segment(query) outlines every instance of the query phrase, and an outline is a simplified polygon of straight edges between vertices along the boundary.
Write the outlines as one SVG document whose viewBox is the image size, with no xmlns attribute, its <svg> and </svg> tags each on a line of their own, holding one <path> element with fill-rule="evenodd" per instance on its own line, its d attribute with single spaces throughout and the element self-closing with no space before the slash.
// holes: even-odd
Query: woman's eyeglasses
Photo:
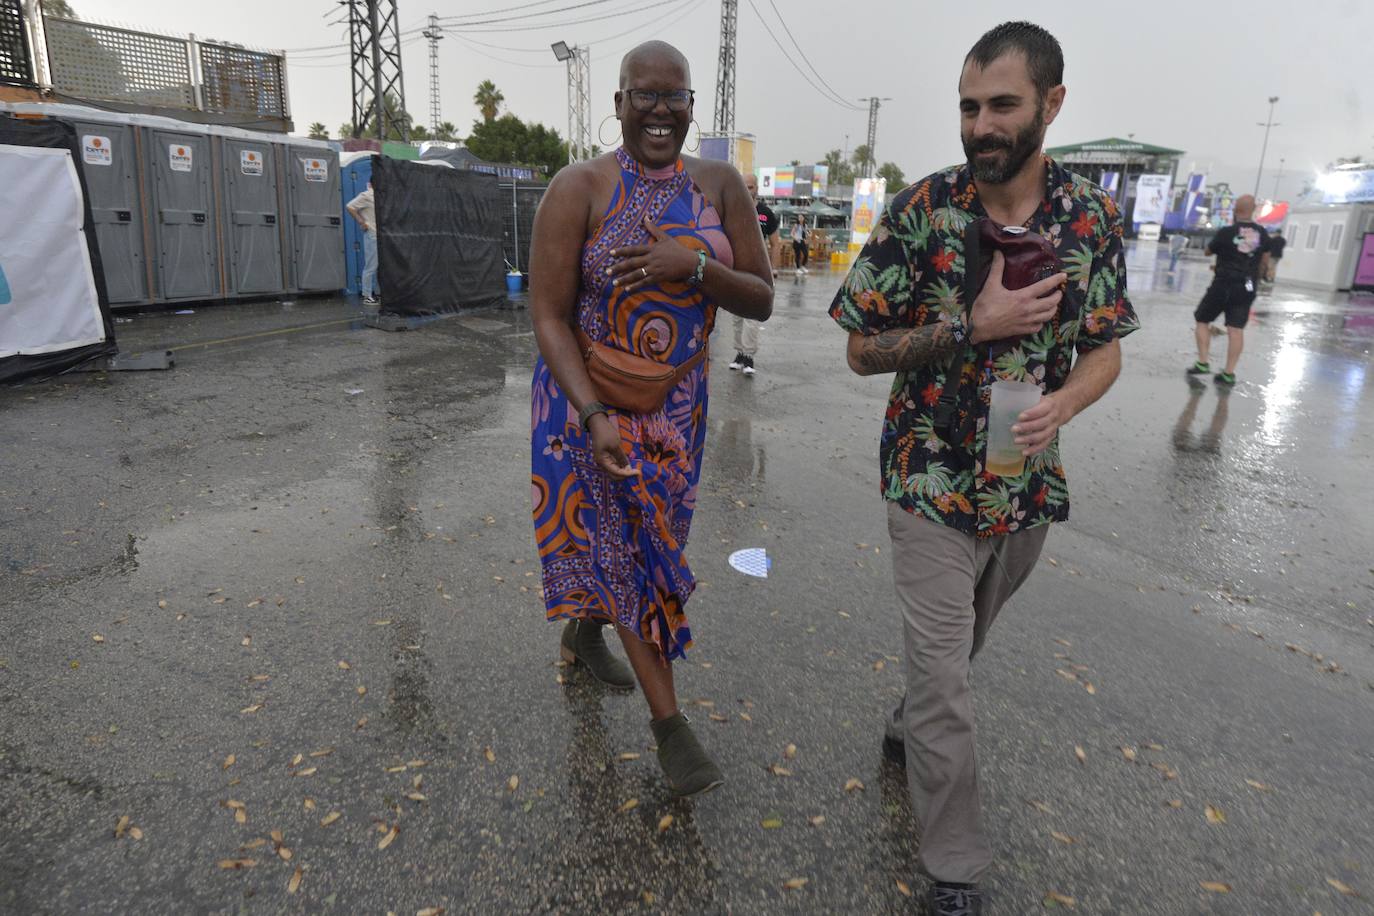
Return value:
<svg viewBox="0 0 1374 916">
<path fill-rule="evenodd" d="M 692 105 L 694 98 L 694 90 L 678 90 L 663 92 L 644 89 L 629 89 L 628 93 L 632 107 L 637 111 L 646 112 L 651 111 L 656 108 L 660 99 L 664 101 L 670 111 L 679 112 L 685 111 Z"/>
</svg>

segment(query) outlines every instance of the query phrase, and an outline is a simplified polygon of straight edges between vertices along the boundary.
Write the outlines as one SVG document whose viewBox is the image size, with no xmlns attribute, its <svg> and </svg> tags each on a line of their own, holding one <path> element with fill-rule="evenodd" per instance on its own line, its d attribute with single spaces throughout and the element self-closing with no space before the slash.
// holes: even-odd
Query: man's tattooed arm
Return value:
<svg viewBox="0 0 1374 916">
<path fill-rule="evenodd" d="M 936 322 L 919 328 L 895 329 L 868 336 L 856 333 L 850 335 L 847 354 L 848 362 L 853 371 L 863 376 L 915 369 L 928 364 L 944 360 L 959 347 L 947 322 Z"/>
</svg>

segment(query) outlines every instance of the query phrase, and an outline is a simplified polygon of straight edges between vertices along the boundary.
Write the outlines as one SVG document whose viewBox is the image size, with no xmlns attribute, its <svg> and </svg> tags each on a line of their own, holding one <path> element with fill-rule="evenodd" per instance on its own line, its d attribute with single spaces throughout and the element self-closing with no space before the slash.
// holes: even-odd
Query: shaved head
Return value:
<svg viewBox="0 0 1374 916">
<path fill-rule="evenodd" d="M 1234 204 L 1235 218 L 1238 220 L 1248 220 L 1252 218 L 1255 210 L 1256 202 L 1253 195 L 1247 194 L 1238 198 Z"/>
<path fill-rule="evenodd" d="M 641 64 L 652 64 L 656 65 L 669 64 L 680 68 L 683 75 L 690 87 L 690 67 L 686 58 L 675 46 L 662 41 L 652 40 L 643 43 L 630 50 L 622 59 L 619 74 L 619 87 L 624 90 L 627 86 L 628 76 L 632 69 Z"/>
</svg>

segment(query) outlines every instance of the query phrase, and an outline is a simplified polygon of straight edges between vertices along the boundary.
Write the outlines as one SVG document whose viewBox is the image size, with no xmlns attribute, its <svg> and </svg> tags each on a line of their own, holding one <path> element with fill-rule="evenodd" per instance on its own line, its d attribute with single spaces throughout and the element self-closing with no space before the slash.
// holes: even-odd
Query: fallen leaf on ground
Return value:
<svg viewBox="0 0 1374 916">
<path fill-rule="evenodd" d="M 246 824 L 247 818 L 245 809 L 239 808 L 234 811 L 234 819 L 236 823 L 241 825 Z"/>
<path fill-rule="evenodd" d="M 631 798 L 625 802 L 619 807 L 618 811 L 622 813 L 627 812 L 638 806 L 639 803 L 637 798 Z"/>
<path fill-rule="evenodd" d="M 394 765 L 396 766 L 385 767 L 384 770 L 388 773 L 396 773 L 403 772 L 407 769 L 406 765 Z"/>
<path fill-rule="evenodd" d="M 1208 804 L 1205 808 L 1206 819 L 1209 823 L 1216 824 L 1223 824 L 1227 822 L 1226 817 L 1223 811 L 1215 806 Z"/>
<path fill-rule="evenodd" d="M 782 777 L 789 777 L 793 775 L 790 770 L 777 764 L 772 764 L 767 768 L 772 775 Z"/>
<path fill-rule="evenodd" d="M 874 671 L 882 671 L 885 666 L 885 661 L 882 659 L 878 659 L 880 660 L 875 661 L 872 666 Z"/>
<path fill-rule="evenodd" d="M 297 767 L 303 761 L 304 757 L 302 753 L 296 753 L 288 766 L 291 768 Z"/>
<path fill-rule="evenodd" d="M 294 894 L 299 888 L 303 874 L 302 868 L 298 865 L 294 870 L 293 874 L 289 881 L 287 889 L 288 894 Z"/>
<path fill-rule="evenodd" d="M 658 832 L 662 833 L 668 830 L 671 826 L 674 820 L 673 814 L 665 814 L 660 820 L 658 826 Z"/>
<path fill-rule="evenodd" d="M 445 911 L 443 907 L 429 907 L 417 911 L 416 916 L 441 916 Z"/>
<path fill-rule="evenodd" d="M 913 896 L 911 888 L 904 882 L 900 880 L 896 880 L 895 883 L 897 890 L 904 896 L 909 898 Z"/>
<path fill-rule="evenodd" d="M 115 838 L 122 838 L 130 822 L 130 818 L 126 815 L 119 817 L 116 825 L 114 833 Z"/>
<path fill-rule="evenodd" d="M 1060 668 L 1061 669 L 1056 669 L 1055 673 L 1065 679 L 1071 681 L 1078 681 L 1077 674 L 1068 670 Z"/>
<path fill-rule="evenodd" d="M 1039 811 L 1046 814 L 1054 814 L 1053 809 L 1044 802 L 1036 800 L 1027 800 L 1027 804 Z"/>
<path fill-rule="evenodd" d="M 340 669 L 345 670 L 351 670 L 351 665 L 347 661 L 343 660 L 339 660 L 337 664 Z"/>
<path fill-rule="evenodd" d="M 280 858 L 286 861 L 290 861 L 292 858 L 292 852 L 287 846 L 278 846 L 276 851 Z"/>
<path fill-rule="evenodd" d="M 240 851 L 250 851 L 261 847 L 267 844 L 268 841 L 263 838 L 259 837 L 251 840 L 239 847 Z"/>
<path fill-rule="evenodd" d="M 357 694 L 361 697 L 366 695 L 367 689 L 364 685 L 359 685 L 356 689 Z"/>
<path fill-rule="evenodd" d="M 507 788 L 509 792 L 514 792 L 518 789 L 519 783 L 519 779 L 518 775 L 512 775 L 507 782 Z"/>
<path fill-rule="evenodd" d="M 634 752 L 626 752 L 620 754 L 617 759 L 621 761 L 632 761 L 640 758 L 641 754 Z"/>
<path fill-rule="evenodd" d="M 318 758 L 328 756 L 334 752 L 334 747 L 327 747 L 329 748 L 324 748 L 311 752 L 309 756 L 313 758 Z"/>
<path fill-rule="evenodd" d="M 164 599 L 160 599 L 157 603 L 158 608 L 164 609 L 168 607 L 168 602 Z"/>
<path fill-rule="evenodd" d="M 810 879 L 798 877 L 790 879 L 783 884 L 783 887 L 790 890 L 798 890 L 804 888 Z"/>
<path fill-rule="evenodd" d="M 221 869 L 232 870 L 237 870 L 254 867 L 258 864 L 256 860 L 250 859 L 225 859 L 219 861 L 218 864 Z"/>
<path fill-rule="evenodd" d="M 844 792 L 861 791 L 865 789 L 863 782 L 856 778 L 850 778 L 844 785 Z"/>
<path fill-rule="evenodd" d="M 1084 681 L 1084 690 L 1091 695 L 1095 695 L 1096 689 L 1094 685 L 1090 682 Z"/>
<path fill-rule="evenodd" d="M 1267 792 L 1272 791 L 1272 787 L 1262 782 L 1252 779 L 1247 778 L 1245 781 L 1247 785 L 1259 791 Z"/>
<path fill-rule="evenodd" d="M 233 766 L 236 761 L 236 756 L 233 754 L 228 754 L 222 764 L 222 770 L 226 770 L 232 766 Z"/>
<path fill-rule="evenodd" d="M 246 635 L 241 641 L 241 645 L 245 647 L 251 646 L 251 635 Z"/>
<path fill-rule="evenodd" d="M 253 714 L 263 708 L 263 704 L 254 704 L 241 709 L 241 714 Z"/>
<path fill-rule="evenodd" d="M 133 826 L 128 829 L 128 833 L 131 838 L 137 841 L 143 839 L 143 832 L 139 827 Z"/>
<path fill-rule="evenodd" d="M 396 838 L 399 832 L 399 826 L 393 825 L 387 833 L 382 838 L 378 843 L 377 847 L 380 851 L 386 849 Z"/>
<path fill-rule="evenodd" d="M 92 636 L 93 641 L 97 643 L 101 643 L 105 642 L 105 638 L 101 635 L 97 633 Z"/>
<path fill-rule="evenodd" d="M 1172 799 L 1167 802 L 1167 804 L 1170 808 L 1179 809 L 1183 807 L 1183 801 L 1180 799 Z"/>
<path fill-rule="evenodd" d="M 389 619 L 380 619 L 372 621 L 373 625 L 378 626 L 386 626 L 391 624 L 393 622 Z"/>
<path fill-rule="evenodd" d="M 359 719 L 355 725 L 355 730 L 360 730 L 366 726 L 368 722 L 368 717 L 364 716 Z"/>
<path fill-rule="evenodd" d="M 486 747 L 484 751 L 484 756 L 488 763 L 493 764 L 496 762 L 496 755 L 491 747 Z"/>
<path fill-rule="evenodd" d="M 724 722 L 728 721 L 728 717 L 720 713 L 712 712 L 707 716 L 710 720 L 718 722 Z"/>
<path fill-rule="evenodd" d="M 1047 905 L 1051 904 L 1063 906 L 1071 909 L 1076 908 L 1076 900 L 1074 897 L 1053 891 L 1048 891 L 1042 901 Z"/>
<path fill-rule="evenodd" d="M 1231 885 L 1223 882 L 1206 881 L 1198 882 L 1204 890 L 1215 893 L 1229 893 L 1232 889 Z"/>
<path fill-rule="evenodd" d="M 1058 831 L 1051 831 L 1051 836 L 1056 840 L 1066 845 L 1073 845 L 1078 841 L 1073 837 Z"/>
<path fill-rule="evenodd" d="M 1120 749 L 1125 760 L 1129 762 L 1134 762 L 1136 759 L 1136 751 L 1132 748 L 1125 746 L 1121 746 Z"/>
<path fill-rule="evenodd" d="M 781 819 L 777 817 L 769 817 L 762 820 L 760 824 L 763 829 L 778 829 L 782 827 L 783 823 Z"/>
<path fill-rule="evenodd" d="M 1080 746 L 1075 745 L 1074 750 L 1075 756 L 1080 763 L 1081 764 L 1086 764 L 1086 754 L 1083 748 Z"/>
<path fill-rule="evenodd" d="M 819 827 L 824 823 L 826 819 L 824 815 L 818 815 L 810 818 L 809 819 L 810 824 L 815 827 Z"/>
<path fill-rule="evenodd" d="M 306 810 L 311 811 L 316 810 L 316 804 L 313 798 L 307 797 L 304 800 L 303 804 Z"/>
<path fill-rule="evenodd" d="M 284 840 L 282 832 L 279 830 L 273 830 L 268 834 L 273 843 L 280 846 Z"/>
<path fill-rule="evenodd" d="M 795 758 L 797 752 L 797 748 L 795 744 L 788 744 L 784 750 L 784 757 L 789 760 Z"/>
<path fill-rule="evenodd" d="M 1328 884 L 1340 893 L 1344 895 L 1354 897 L 1358 896 L 1357 892 L 1351 887 L 1338 879 L 1327 877 L 1326 880 Z"/>
<path fill-rule="evenodd" d="M 333 823 L 341 818 L 341 812 L 333 811 L 320 820 L 320 827 L 326 827 Z"/>
<path fill-rule="evenodd" d="M 414 790 L 413 792 L 407 793 L 405 797 L 413 801 L 422 802 L 427 800 L 427 796 Z"/>
</svg>

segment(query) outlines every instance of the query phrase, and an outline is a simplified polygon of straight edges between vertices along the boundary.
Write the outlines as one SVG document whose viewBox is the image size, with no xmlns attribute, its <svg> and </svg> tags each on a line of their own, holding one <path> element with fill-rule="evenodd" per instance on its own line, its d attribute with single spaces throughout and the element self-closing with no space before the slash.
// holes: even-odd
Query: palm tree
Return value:
<svg viewBox="0 0 1374 916">
<path fill-rule="evenodd" d="M 866 175 L 869 166 L 872 162 L 872 154 L 869 146 L 865 144 L 860 144 L 853 152 L 851 158 L 857 174 Z"/>
<path fill-rule="evenodd" d="M 495 119 L 499 111 L 501 104 L 505 101 L 504 96 L 491 80 L 484 80 L 478 87 L 473 99 L 482 114 L 484 121 L 490 123 Z"/>
<path fill-rule="evenodd" d="M 309 125 L 308 132 L 309 139 L 325 140 L 329 139 L 329 134 L 325 125 L 321 122 L 314 122 Z"/>
<path fill-rule="evenodd" d="M 885 179 L 887 183 L 888 188 L 894 191 L 904 185 L 904 171 L 894 163 L 889 161 L 884 163 L 876 172 L 877 177 Z"/>
<path fill-rule="evenodd" d="M 457 138 L 457 128 L 452 122 L 444 121 L 435 127 L 434 132 L 434 139 L 447 142 L 456 142 Z"/>
</svg>

